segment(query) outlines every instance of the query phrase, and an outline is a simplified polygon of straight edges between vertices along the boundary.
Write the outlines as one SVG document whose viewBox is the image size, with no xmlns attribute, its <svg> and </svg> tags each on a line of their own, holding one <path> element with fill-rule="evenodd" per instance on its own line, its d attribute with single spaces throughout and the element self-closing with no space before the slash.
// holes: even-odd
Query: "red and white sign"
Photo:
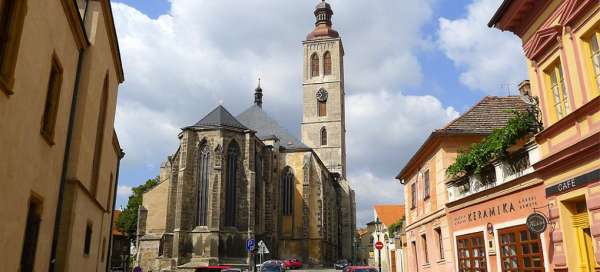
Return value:
<svg viewBox="0 0 600 272">
<path fill-rule="evenodd" d="M 381 250 L 382 249 L 384 245 L 383 246 L 383 242 L 379 241 L 378 240 L 375 244 L 375 248 L 378 250 Z"/>
</svg>

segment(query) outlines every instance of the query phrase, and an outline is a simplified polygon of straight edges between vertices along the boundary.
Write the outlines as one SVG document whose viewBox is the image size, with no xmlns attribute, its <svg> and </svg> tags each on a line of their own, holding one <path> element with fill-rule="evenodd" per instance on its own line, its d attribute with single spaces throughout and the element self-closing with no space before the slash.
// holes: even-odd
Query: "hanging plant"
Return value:
<svg viewBox="0 0 600 272">
<path fill-rule="evenodd" d="M 479 175 L 482 169 L 491 161 L 495 159 L 503 159 L 506 155 L 506 150 L 511 146 L 515 144 L 518 140 L 523 138 L 532 132 L 537 131 L 538 121 L 534 113 L 530 111 L 521 112 L 513 110 L 513 115 L 508 121 L 505 127 L 495 130 L 488 136 L 478 143 L 472 144 L 468 150 L 460 150 L 455 162 L 446 169 L 446 173 L 449 178 L 456 178 L 464 175 L 475 174 Z"/>
</svg>

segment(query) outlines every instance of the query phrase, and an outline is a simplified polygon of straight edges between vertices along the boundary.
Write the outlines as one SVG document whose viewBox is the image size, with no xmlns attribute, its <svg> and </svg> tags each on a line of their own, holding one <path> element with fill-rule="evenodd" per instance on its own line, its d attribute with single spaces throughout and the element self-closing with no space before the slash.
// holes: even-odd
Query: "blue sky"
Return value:
<svg viewBox="0 0 600 272">
<path fill-rule="evenodd" d="M 433 129 L 443 126 L 486 95 L 507 95 L 506 84 L 516 93 L 516 85 L 526 76 L 520 44 L 516 36 L 486 27 L 487 21 L 501 0 L 383 0 L 374 2 L 370 0 L 330 0 L 334 10 L 334 26 L 341 34 L 345 45 L 346 93 L 349 180 L 357 193 L 359 225 L 369 220 L 374 203 L 403 203 L 402 187 L 393 178 Z M 125 205 L 129 189 L 158 174 L 160 163 L 176 150 L 179 128 L 198 120 L 220 103 L 236 115 L 252 102 L 252 92 L 258 76 L 262 77 L 265 91 L 265 109 L 292 133 L 298 135 L 301 112 L 300 98 L 301 42 L 314 25 L 313 8 L 318 1 L 234 0 L 211 1 L 205 0 L 113 0 L 113 9 L 125 68 L 126 80 L 119 90 L 119 101 L 115 126 L 126 154 L 121 170 L 117 207 Z"/>
</svg>

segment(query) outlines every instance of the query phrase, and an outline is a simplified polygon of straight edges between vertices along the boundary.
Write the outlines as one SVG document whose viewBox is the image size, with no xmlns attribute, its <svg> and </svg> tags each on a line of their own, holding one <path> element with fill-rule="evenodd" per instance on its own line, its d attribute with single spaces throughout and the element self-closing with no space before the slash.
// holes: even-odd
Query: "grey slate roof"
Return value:
<svg viewBox="0 0 600 272">
<path fill-rule="evenodd" d="M 220 105 L 209 113 L 203 118 L 191 127 L 208 128 L 222 128 L 224 127 L 229 128 L 233 128 L 245 130 L 249 129 L 241 123 L 228 111 L 221 105 Z"/>
<path fill-rule="evenodd" d="M 438 132 L 455 133 L 491 134 L 493 130 L 504 127 L 509 119 L 513 116 L 511 110 L 521 111 L 522 112 L 527 110 L 528 105 L 517 96 L 505 96 L 501 97 L 497 96 L 486 96 L 480 101 L 466 112 L 459 117 L 448 124 L 444 128 L 437 130 Z"/>
<path fill-rule="evenodd" d="M 285 130 L 260 107 L 256 105 L 253 105 L 237 116 L 238 120 L 247 127 L 255 131 L 258 138 L 262 140 L 274 138 L 273 136 L 277 137 L 280 141 L 280 146 L 289 149 L 298 149 L 309 148 Z"/>
</svg>

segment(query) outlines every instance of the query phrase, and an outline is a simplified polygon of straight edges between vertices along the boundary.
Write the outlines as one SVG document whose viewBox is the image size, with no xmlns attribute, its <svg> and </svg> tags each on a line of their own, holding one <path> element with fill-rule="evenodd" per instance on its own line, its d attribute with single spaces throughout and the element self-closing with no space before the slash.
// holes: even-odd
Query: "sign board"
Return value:
<svg viewBox="0 0 600 272">
<path fill-rule="evenodd" d="M 269 254 L 270 252 L 266 246 L 266 245 L 262 240 L 258 242 L 258 254 Z"/>
<path fill-rule="evenodd" d="M 378 240 L 375 244 L 375 248 L 378 250 L 381 250 L 382 249 L 384 245 L 383 246 L 383 242 L 379 241 Z"/>
<path fill-rule="evenodd" d="M 534 212 L 527 217 L 526 224 L 530 232 L 537 234 L 541 234 L 542 233 L 546 230 L 547 226 L 547 221 L 546 217 L 542 214 L 538 212 Z"/>
<path fill-rule="evenodd" d="M 255 240 L 253 239 L 248 239 L 246 242 L 246 247 L 247 251 L 251 252 L 252 251 L 254 250 L 255 246 Z"/>
<path fill-rule="evenodd" d="M 600 169 L 596 169 L 596 170 L 562 182 L 556 184 L 545 188 L 546 196 L 550 196 L 557 195 L 567 192 L 574 189 L 582 187 L 590 183 L 597 181 L 600 177 Z"/>
</svg>

